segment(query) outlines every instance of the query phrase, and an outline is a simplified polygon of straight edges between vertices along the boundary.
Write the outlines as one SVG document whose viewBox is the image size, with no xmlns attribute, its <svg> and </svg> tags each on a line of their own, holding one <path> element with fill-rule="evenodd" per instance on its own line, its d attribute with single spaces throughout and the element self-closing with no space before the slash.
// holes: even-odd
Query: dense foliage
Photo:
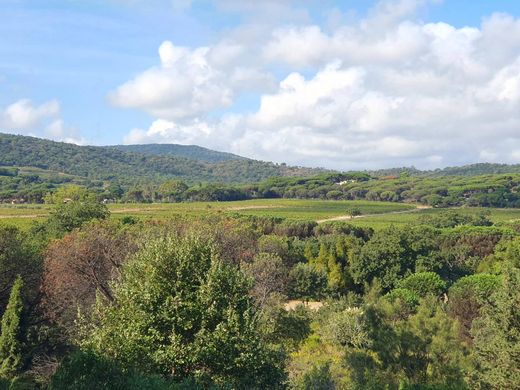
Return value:
<svg viewBox="0 0 520 390">
<path fill-rule="evenodd" d="M 518 192 L 520 181 L 520 174 L 500 174 L 472 176 L 411 176 L 407 175 L 383 177 L 372 177 L 362 173 L 347 173 L 343 174 L 324 174 L 308 178 L 274 178 L 243 189 L 250 197 L 269 198 L 305 198 L 359 200 L 406 202 L 420 203 L 434 207 L 467 206 L 494 207 L 520 207 L 520 196 Z"/>
<path fill-rule="evenodd" d="M 127 152 L 131 152 L 148 155 L 170 156 L 183 157 L 193 160 L 215 163 L 232 160 L 245 160 L 245 158 L 234 154 L 216 151 L 194 145 L 164 144 L 143 144 L 141 145 L 121 145 L 109 146 L 106 148 L 111 148 Z"/>
<path fill-rule="evenodd" d="M 494 226 L 485 215 L 468 215 L 450 211 L 407 225 L 376 230 L 335 222 L 292 221 L 279 218 L 223 215 L 209 210 L 205 216 L 179 217 L 163 221 L 113 220 L 94 194 L 79 187 L 59 190 L 47 199 L 56 204 L 49 218 L 21 232 L 17 227 L 0 226 L 0 310 L 2 314 L 0 341 L 0 385 L 7 388 L 96 389 L 326 389 L 519 389 L 520 301 L 520 228 L 514 221 Z M 187 189 L 179 183 L 169 183 L 171 197 Z"/>
<path fill-rule="evenodd" d="M 22 198 L 26 201 L 39 201 L 48 190 L 64 182 L 80 183 L 88 187 L 96 187 L 104 191 L 111 185 L 121 185 L 128 189 L 136 185 L 145 187 L 151 184 L 157 186 L 163 181 L 174 178 L 180 178 L 190 183 L 211 182 L 243 183 L 260 181 L 269 177 L 276 176 L 311 174 L 320 171 L 306 168 L 292 167 L 253 160 L 233 158 L 215 162 L 207 162 L 202 159 L 192 159 L 171 153 L 145 154 L 105 147 L 81 146 L 30 137 L 0 134 L 0 198 Z M 105 196 L 115 194 L 107 190 Z M 26 173 L 28 167 L 32 168 Z"/>
<path fill-rule="evenodd" d="M 520 207 L 520 166 L 514 165 L 479 164 L 462 167 L 431 171 L 423 171 L 407 168 L 369 172 L 325 173 L 321 170 L 266 163 L 192 146 L 170 145 L 143 145 L 108 147 L 80 146 L 27 137 L 0 134 L 0 201 L 19 202 L 44 202 L 48 194 L 65 185 L 79 185 L 94 191 L 99 200 L 136 202 L 225 201 L 264 198 L 277 198 L 366 200 L 417 203 L 435 207 L 468 206 L 493 207 Z M 351 215 L 355 215 L 358 210 L 351 210 Z"/>
</svg>

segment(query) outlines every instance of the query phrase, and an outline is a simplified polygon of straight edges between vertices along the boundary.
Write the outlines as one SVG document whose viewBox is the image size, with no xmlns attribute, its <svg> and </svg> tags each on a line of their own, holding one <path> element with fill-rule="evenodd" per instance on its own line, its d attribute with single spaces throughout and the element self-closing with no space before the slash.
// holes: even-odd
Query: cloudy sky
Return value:
<svg viewBox="0 0 520 390">
<path fill-rule="evenodd" d="M 376 168 L 410 165 L 429 168 L 477 162 L 520 163 L 520 0 L 342 0 L 212 0 L 0 0 L 0 130 L 84 144 L 163 143 L 195 144 L 259 159 L 308 166 L 321 166 L 339 169 Z"/>
</svg>

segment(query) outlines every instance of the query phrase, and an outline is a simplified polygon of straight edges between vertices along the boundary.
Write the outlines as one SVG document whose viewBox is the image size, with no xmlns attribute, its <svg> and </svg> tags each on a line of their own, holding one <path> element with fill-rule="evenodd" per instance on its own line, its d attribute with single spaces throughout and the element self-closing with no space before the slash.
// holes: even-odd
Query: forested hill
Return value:
<svg viewBox="0 0 520 390">
<path fill-rule="evenodd" d="M 0 166 L 29 167 L 36 167 L 51 171 L 74 175 L 94 180 L 114 180 L 124 184 L 133 184 L 137 182 L 155 182 L 171 178 L 179 178 L 191 183 L 200 182 L 217 182 L 238 183 L 255 182 L 274 176 L 312 175 L 324 171 L 318 169 L 300 168 L 253 160 L 241 159 L 212 163 L 190 159 L 183 157 L 160 155 L 149 155 L 141 153 L 127 152 L 112 148 L 92 146 L 81 146 L 31 137 L 6 134 L 0 133 Z"/>
<path fill-rule="evenodd" d="M 434 174 L 441 175 L 472 176 L 486 174 L 520 173 L 520 164 L 515 164 L 511 165 L 507 164 L 485 163 L 477 163 L 475 164 L 466 165 L 458 167 L 447 167 L 443 169 L 439 169 L 431 172 Z"/>
<path fill-rule="evenodd" d="M 194 145 L 166 144 L 139 144 L 137 145 L 121 145 L 107 146 L 107 148 L 116 149 L 125 152 L 130 152 L 148 155 L 163 156 L 171 156 L 188 158 L 194 160 L 212 163 L 216 163 L 233 160 L 246 160 L 246 158 L 231 153 L 221 152 Z"/>
<path fill-rule="evenodd" d="M 449 176 L 475 176 L 489 174 L 497 174 L 520 173 L 520 164 L 511 164 L 483 163 L 476 163 L 462 166 L 446 167 L 433 170 L 420 170 L 414 167 L 407 167 L 383 169 L 371 171 L 367 171 L 367 173 L 374 177 L 395 176 L 402 176 L 403 173 L 412 176 L 436 177 Z"/>
</svg>

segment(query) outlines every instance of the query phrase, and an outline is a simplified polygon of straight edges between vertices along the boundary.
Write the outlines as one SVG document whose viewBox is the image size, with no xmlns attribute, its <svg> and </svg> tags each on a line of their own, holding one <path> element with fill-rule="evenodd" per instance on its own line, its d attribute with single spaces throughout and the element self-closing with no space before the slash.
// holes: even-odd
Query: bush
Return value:
<svg viewBox="0 0 520 390">
<path fill-rule="evenodd" d="M 85 223 L 94 219 L 98 219 L 102 220 L 108 218 L 110 214 L 106 205 L 93 202 L 75 202 L 60 204 L 53 210 L 47 222 L 49 227 L 57 234 L 69 232 L 76 228 L 80 227 Z"/>
<path fill-rule="evenodd" d="M 336 388 L 334 384 L 330 370 L 330 363 L 325 363 L 321 364 L 318 364 L 312 367 L 311 369 L 304 373 L 302 377 L 298 382 L 295 387 L 300 390 L 332 390 Z"/>
<path fill-rule="evenodd" d="M 466 340 L 471 340 L 470 332 L 473 321 L 480 315 L 481 309 L 486 303 L 490 303 L 493 293 L 498 290 L 501 285 L 501 277 L 496 275 L 486 274 L 476 274 L 463 277 L 450 287 L 448 294 L 449 298 L 448 305 L 448 310 L 450 314 L 458 319 L 461 326 L 461 337 Z"/>
<path fill-rule="evenodd" d="M 220 385 L 231 384 L 238 388 L 264 388 L 275 387 L 284 380 L 283 366 L 283 356 L 273 351 L 264 342 L 259 331 L 255 310 L 249 295 L 250 279 L 234 267 L 220 261 L 214 246 L 206 236 L 189 234 L 185 236 L 170 236 L 149 241 L 140 252 L 123 266 L 121 280 L 113 289 L 113 305 L 99 300 L 94 311 L 95 315 L 85 329 L 83 345 L 99 353 L 118 360 L 126 370 L 135 367 L 144 372 L 169 377 L 178 381 L 193 377 Z"/>
<path fill-rule="evenodd" d="M 327 274 L 319 270 L 313 265 L 303 263 L 299 263 L 290 271 L 291 289 L 291 298 L 302 299 L 306 301 L 312 299 L 320 299 L 326 290 L 327 286 Z"/>
<path fill-rule="evenodd" d="M 282 236 L 293 237 L 305 238 L 313 236 L 314 230 L 318 225 L 315 221 L 294 221 L 286 220 L 275 226 L 274 230 L 275 234 Z"/>
<path fill-rule="evenodd" d="M 414 292 L 408 289 L 404 288 L 396 288 L 391 291 L 383 297 L 393 303 L 399 300 L 411 308 L 415 308 L 419 303 L 419 296 Z"/>
<path fill-rule="evenodd" d="M 93 389 L 100 390 L 179 390 L 183 388 L 181 384 L 177 384 L 166 381 L 158 376 L 152 375 L 145 375 L 134 370 L 124 371 L 122 367 L 114 361 L 98 355 L 91 351 L 77 351 L 64 360 L 53 377 L 49 389 L 52 390 L 89 390 Z M 190 389 L 196 389 L 202 387 L 194 386 Z"/>
<path fill-rule="evenodd" d="M 362 310 L 357 308 L 347 308 L 345 310 L 331 314 L 324 325 L 323 331 L 325 338 L 333 343 L 343 347 L 354 348 L 366 348 L 370 341 L 366 324 L 365 324 Z"/>
<path fill-rule="evenodd" d="M 437 296 L 443 293 L 446 289 L 446 283 L 441 279 L 439 275 L 433 272 L 420 272 L 409 276 L 401 281 L 399 284 L 400 288 L 406 289 L 414 293 L 420 297 L 424 297 L 430 294 Z"/>
</svg>

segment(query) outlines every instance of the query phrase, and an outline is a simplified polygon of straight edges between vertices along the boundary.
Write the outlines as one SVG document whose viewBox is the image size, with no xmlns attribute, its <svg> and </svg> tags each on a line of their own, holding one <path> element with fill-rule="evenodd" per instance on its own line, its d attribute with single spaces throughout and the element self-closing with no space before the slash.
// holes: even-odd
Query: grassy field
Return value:
<svg viewBox="0 0 520 390">
<path fill-rule="evenodd" d="M 376 229 L 387 227 L 391 225 L 402 225 L 415 222 L 424 215 L 433 215 L 447 210 L 445 209 L 422 209 L 414 212 L 398 214 L 390 214 L 367 216 L 360 218 L 353 219 L 350 223 L 360 226 L 367 226 Z M 455 211 L 462 214 L 475 214 L 488 211 L 490 212 L 489 218 L 495 223 L 520 221 L 520 209 L 472 208 L 457 208 Z"/>
<path fill-rule="evenodd" d="M 416 221 L 423 215 L 439 213 L 445 209 L 417 209 L 416 206 L 389 202 L 351 201 L 332 201 L 281 199 L 265 199 L 259 200 L 228 202 L 203 202 L 162 204 L 113 204 L 109 206 L 112 218 L 122 218 L 126 216 L 133 216 L 142 220 L 165 219 L 178 215 L 200 215 L 210 213 L 222 213 L 229 214 L 238 213 L 247 215 L 280 217 L 293 219 L 322 221 L 333 218 L 344 217 L 350 223 L 361 226 L 369 226 L 377 229 L 393 225 L 400 225 Z M 28 228 L 35 221 L 42 221 L 47 217 L 53 206 L 47 205 L 0 205 L 0 223 L 15 224 L 23 228 Z M 490 217 L 493 222 L 520 220 L 520 209 L 488 209 L 491 213 Z M 347 219 L 347 209 L 358 208 L 361 212 L 362 216 L 352 219 Z M 485 210 L 478 208 L 459 208 L 457 212 L 474 214 Z"/>
<path fill-rule="evenodd" d="M 276 199 L 255 200 L 230 202 L 208 202 L 145 204 L 112 204 L 108 206 L 113 218 L 121 218 L 125 216 L 133 216 L 143 220 L 148 219 L 165 219 L 178 215 L 198 215 L 210 213 L 239 213 L 248 215 L 271 216 L 303 220 L 318 220 L 342 216 L 346 215 L 348 208 L 357 208 L 364 215 L 413 210 L 415 206 L 386 202 L 354 201 L 330 201 L 308 200 Z M 0 205 L 0 223 L 12 223 L 22 227 L 29 226 L 33 221 L 44 220 L 53 207 L 48 205 Z"/>
</svg>

